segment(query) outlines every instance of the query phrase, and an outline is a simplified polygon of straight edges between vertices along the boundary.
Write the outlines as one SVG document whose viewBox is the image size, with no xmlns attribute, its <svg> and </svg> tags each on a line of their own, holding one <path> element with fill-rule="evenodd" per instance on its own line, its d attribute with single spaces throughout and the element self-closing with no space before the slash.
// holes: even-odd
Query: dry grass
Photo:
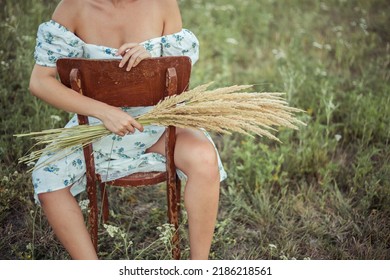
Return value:
<svg viewBox="0 0 390 280">
<path fill-rule="evenodd" d="M 172 125 L 185 128 L 202 128 L 220 133 L 227 133 L 236 132 L 248 135 L 254 135 L 264 136 L 280 142 L 280 140 L 269 131 L 277 131 L 277 127 L 285 127 L 298 130 L 297 124 L 305 125 L 295 117 L 294 113 L 301 112 L 300 109 L 289 107 L 282 97 L 283 93 L 272 93 L 242 92 L 252 87 L 248 85 L 235 86 L 219 88 L 214 90 L 207 90 L 211 83 L 196 87 L 181 94 L 168 97 L 160 102 L 149 112 L 136 119 L 143 125 L 155 124 L 165 126 Z M 33 146 L 48 145 L 42 149 L 20 158 L 18 162 L 32 164 L 45 153 L 53 153 L 76 146 L 84 146 L 112 133 L 102 125 L 80 125 L 76 127 L 55 129 L 16 135 L 18 137 L 31 137 L 38 142 Z M 63 157 L 67 153 L 62 153 Z"/>
</svg>

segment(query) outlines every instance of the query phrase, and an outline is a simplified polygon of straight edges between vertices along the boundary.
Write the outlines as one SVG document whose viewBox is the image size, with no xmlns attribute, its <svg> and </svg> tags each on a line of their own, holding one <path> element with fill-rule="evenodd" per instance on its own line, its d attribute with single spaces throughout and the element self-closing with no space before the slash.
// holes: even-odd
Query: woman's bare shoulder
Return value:
<svg viewBox="0 0 390 280">
<path fill-rule="evenodd" d="M 154 5 L 158 5 L 160 9 L 166 13 L 166 12 L 170 12 L 175 13 L 180 12 L 179 10 L 178 1 L 176 0 L 151 0 L 151 3 L 152 1 Z"/>
<path fill-rule="evenodd" d="M 57 22 L 64 26 L 68 29 L 73 32 L 76 30 L 78 19 L 79 21 L 80 14 L 85 5 L 85 1 L 73 0 L 61 0 L 59 4 L 57 6 L 52 16 L 52 19 Z"/>
<path fill-rule="evenodd" d="M 154 0 L 159 6 L 159 7 L 163 14 L 164 22 L 164 35 L 179 32 L 182 28 L 182 21 L 179 6 L 177 2 L 177 0 Z"/>
</svg>

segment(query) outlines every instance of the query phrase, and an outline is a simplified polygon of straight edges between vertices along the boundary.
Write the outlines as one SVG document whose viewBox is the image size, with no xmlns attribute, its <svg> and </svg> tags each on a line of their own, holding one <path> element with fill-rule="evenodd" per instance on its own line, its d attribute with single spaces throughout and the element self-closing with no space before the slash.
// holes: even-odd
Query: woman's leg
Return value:
<svg viewBox="0 0 390 280">
<path fill-rule="evenodd" d="M 185 173 L 188 177 L 184 193 L 184 203 L 188 215 L 190 244 L 191 252 L 191 259 L 208 259 L 210 249 L 214 231 L 218 208 L 219 196 L 220 179 L 217 156 L 214 146 L 212 144 L 200 130 L 182 129 L 177 128 L 177 136 L 174 157 L 176 166 Z M 163 136 L 159 141 L 147 150 L 147 152 L 155 152 L 165 155 L 165 137 Z"/>
<path fill-rule="evenodd" d="M 42 193 L 38 195 L 42 207 L 47 218 L 57 237 L 73 259 L 83 259 L 90 260 L 97 259 L 97 255 L 94 248 L 89 234 L 87 230 L 81 210 L 76 200 L 70 192 L 70 187 L 67 188 L 47 193 Z"/>
</svg>

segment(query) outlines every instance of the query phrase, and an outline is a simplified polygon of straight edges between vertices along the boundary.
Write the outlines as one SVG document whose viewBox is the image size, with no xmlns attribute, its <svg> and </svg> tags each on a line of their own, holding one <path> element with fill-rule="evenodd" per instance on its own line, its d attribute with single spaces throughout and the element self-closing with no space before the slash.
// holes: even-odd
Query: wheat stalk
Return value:
<svg viewBox="0 0 390 280">
<path fill-rule="evenodd" d="M 289 106 L 283 97 L 283 93 L 273 92 L 247 92 L 243 90 L 251 89 L 252 85 L 238 85 L 208 90 L 211 82 L 197 87 L 181 94 L 168 97 L 161 101 L 149 112 L 136 118 L 137 121 L 143 125 L 148 125 L 152 124 L 166 126 L 172 125 L 178 127 L 189 128 L 200 128 L 221 133 L 228 133 L 236 132 L 248 135 L 255 135 L 264 136 L 279 142 L 281 141 L 269 131 L 277 131 L 277 127 L 285 127 L 298 130 L 298 125 L 306 125 L 293 115 L 303 111 Z M 54 129 L 15 135 L 17 137 L 30 137 L 37 142 L 32 148 L 42 145 L 47 145 L 44 149 L 34 151 L 18 160 L 23 163 L 32 164 L 44 154 L 49 153 L 55 153 L 69 149 L 68 153 L 64 152 L 57 158 L 51 160 L 58 160 L 73 151 L 71 147 L 82 147 L 110 134 L 112 134 L 102 124 L 98 125 L 80 125 L 69 128 Z M 38 167 L 34 166 L 32 170 Z"/>
</svg>

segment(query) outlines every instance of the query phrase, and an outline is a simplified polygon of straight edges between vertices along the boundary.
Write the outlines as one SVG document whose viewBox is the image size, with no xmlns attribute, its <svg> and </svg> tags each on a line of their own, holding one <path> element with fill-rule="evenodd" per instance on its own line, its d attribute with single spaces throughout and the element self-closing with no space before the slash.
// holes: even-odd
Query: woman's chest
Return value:
<svg viewBox="0 0 390 280">
<path fill-rule="evenodd" d="M 118 48 L 125 43 L 133 42 L 134 43 L 140 43 L 152 38 L 160 37 L 163 33 L 164 23 L 163 15 L 158 10 L 151 7 L 141 7 L 134 9 L 127 8 L 122 11 L 114 10 L 90 9 L 83 11 L 76 28 L 76 34 L 85 42 L 89 44 L 102 45 L 114 48 Z"/>
</svg>

